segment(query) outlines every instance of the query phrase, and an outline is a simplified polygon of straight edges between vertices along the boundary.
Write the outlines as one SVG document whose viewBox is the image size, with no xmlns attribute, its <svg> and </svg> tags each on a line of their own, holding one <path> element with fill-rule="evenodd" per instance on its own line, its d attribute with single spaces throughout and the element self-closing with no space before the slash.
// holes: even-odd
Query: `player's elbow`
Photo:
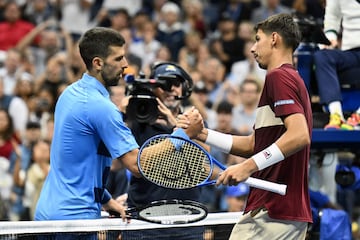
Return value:
<svg viewBox="0 0 360 240">
<path fill-rule="evenodd" d="M 137 166 L 132 166 L 128 168 L 130 172 L 131 172 L 134 177 L 140 178 L 141 176 L 138 166 L 136 165 Z"/>
<path fill-rule="evenodd" d="M 309 134 L 307 133 L 302 133 L 304 134 L 299 134 L 294 140 L 298 146 L 298 147 L 296 148 L 301 149 L 311 144 L 311 139 Z"/>
<path fill-rule="evenodd" d="M 307 132 L 303 134 L 302 137 L 301 141 L 304 147 L 305 146 L 310 145 L 311 143 L 311 139 L 310 135 L 308 131 L 305 131 Z"/>
<path fill-rule="evenodd" d="M 119 161 L 123 163 L 126 168 L 131 172 L 133 176 L 137 177 L 141 177 L 140 171 L 138 166 L 137 161 L 138 149 L 134 149 L 134 150 L 128 152 L 118 158 Z"/>
</svg>

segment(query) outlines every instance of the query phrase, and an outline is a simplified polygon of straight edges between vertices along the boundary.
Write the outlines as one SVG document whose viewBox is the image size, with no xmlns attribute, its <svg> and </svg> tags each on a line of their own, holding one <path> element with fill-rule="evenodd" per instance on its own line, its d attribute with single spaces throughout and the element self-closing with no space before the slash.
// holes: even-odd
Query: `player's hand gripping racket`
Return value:
<svg viewBox="0 0 360 240">
<path fill-rule="evenodd" d="M 214 158 L 204 149 L 198 144 L 192 141 L 176 136 L 165 134 L 161 134 L 148 139 L 140 148 L 138 156 L 138 164 L 141 174 L 150 181 L 160 186 L 175 189 L 186 189 L 195 187 L 208 185 L 216 183 L 216 180 L 209 180 L 215 165 L 225 171 L 226 167 Z M 286 185 L 250 177 L 244 182 L 250 186 L 284 195 L 286 194 Z"/>
<path fill-rule="evenodd" d="M 126 209 L 127 218 L 140 220 L 153 223 L 162 224 L 166 224 L 170 225 L 191 223 L 196 222 L 202 220 L 207 216 L 208 212 L 207 208 L 203 205 L 197 202 L 188 200 L 162 200 L 158 201 L 155 201 L 143 207 L 132 208 Z M 119 214 L 109 211 L 110 215 L 115 216 L 119 216 Z"/>
</svg>

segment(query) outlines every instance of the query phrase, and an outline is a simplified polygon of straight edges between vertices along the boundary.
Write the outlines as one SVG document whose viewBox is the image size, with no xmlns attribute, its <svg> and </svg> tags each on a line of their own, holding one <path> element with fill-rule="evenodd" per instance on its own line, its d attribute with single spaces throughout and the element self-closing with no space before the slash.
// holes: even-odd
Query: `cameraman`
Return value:
<svg viewBox="0 0 360 240">
<path fill-rule="evenodd" d="M 129 110 L 130 112 L 141 108 L 138 106 L 131 106 L 131 98 L 127 110 L 127 123 L 133 134 L 137 142 L 140 146 L 149 138 L 158 134 L 167 134 L 172 133 L 176 123 L 176 116 L 182 112 L 183 107 L 181 101 L 190 95 L 192 86 L 192 78 L 179 66 L 170 62 L 162 62 L 151 67 L 150 79 L 154 79 L 157 81 L 165 80 L 166 86 L 157 85 L 151 89 L 153 94 L 156 98 L 157 103 L 158 113 L 153 112 L 150 114 L 157 114 L 157 118 L 153 121 L 147 122 L 137 118 L 130 118 Z M 200 188 L 194 188 L 186 190 L 177 190 L 160 187 L 142 178 L 131 177 L 128 195 L 128 204 L 130 207 L 146 205 L 153 201 L 159 200 L 170 199 L 191 200 L 198 201 L 200 194 Z M 122 238 L 126 240 L 133 239 L 167 239 L 171 236 L 177 239 L 202 239 L 203 227 L 183 228 L 156 229 L 137 231 L 124 231 Z"/>
</svg>

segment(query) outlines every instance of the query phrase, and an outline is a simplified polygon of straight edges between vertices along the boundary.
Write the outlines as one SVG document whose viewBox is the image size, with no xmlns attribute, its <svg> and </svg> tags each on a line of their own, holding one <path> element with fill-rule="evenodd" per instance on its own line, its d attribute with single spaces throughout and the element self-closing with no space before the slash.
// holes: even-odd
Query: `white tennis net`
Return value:
<svg viewBox="0 0 360 240">
<path fill-rule="evenodd" d="M 78 239 L 98 239 L 102 240 L 135 239 L 167 239 L 171 240 L 180 239 L 194 239 L 194 232 L 202 231 L 203 233 L 199 239 L 210 240 L 216 240 L 227 239 L 233 226 L 239 219 L 241 212 L 234 213 L 209 213 L 205 219 L 195 223 L 187 224 L 169 225 L 155 224 L 132 219 L 130 223 L 125 223 L 119 218 L 105 218 L 93 220 L 69 220 L 47 221 L 15 221 L 17 222 L 8 221 L 0 222 L 0 240 L 20 239 L 24 240 L 47 239 L 55 239 L 45 237 L 53 234 L 57 234 L 61 233 L 79 235 Z M 90 233 L 96 233 L 96 238 L 84 238 L 79 237 Z M 182 237 L 177 238 L 176 232 L 181 232 Z M 150 237 L 154 232 L 157 236 Z M 185 236 L 188 231 L 188 238 Z"/>
</svg>

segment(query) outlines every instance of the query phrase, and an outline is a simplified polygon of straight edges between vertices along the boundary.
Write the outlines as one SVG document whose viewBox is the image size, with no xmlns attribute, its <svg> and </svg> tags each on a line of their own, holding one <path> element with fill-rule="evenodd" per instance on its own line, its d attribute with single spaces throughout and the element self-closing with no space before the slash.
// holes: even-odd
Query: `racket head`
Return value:
<svg viewBox="0 0 360 240">
<path fill-rule="evenodd" d="M 164 200 L 156 201 L 152 202 L 144 207 L 131 209 L 127 209 L 127 214 L 132 218 L 149 222 L 153 223 L 170 225 L 183 224 L 191 223 L 200 221 L 204 219 L 208 214 L 208 209 L 202 204 L 194 201 L 188 200 L 180 200 L 175 199 L 171 200 Z"/>
<path fill-rule="evenodd" d="M 211 156 L 198 144 L 190 140 L 180 137 L 167 134 L 161 134 L 150 138 L 140 147 L 137 161 L 140 172 L 144 178 L 162 187 L 174 189 L 187 189 L 192 188 L 207 182 L 211 175 L 213 168 L 213 164 Z"/>
</svg>

